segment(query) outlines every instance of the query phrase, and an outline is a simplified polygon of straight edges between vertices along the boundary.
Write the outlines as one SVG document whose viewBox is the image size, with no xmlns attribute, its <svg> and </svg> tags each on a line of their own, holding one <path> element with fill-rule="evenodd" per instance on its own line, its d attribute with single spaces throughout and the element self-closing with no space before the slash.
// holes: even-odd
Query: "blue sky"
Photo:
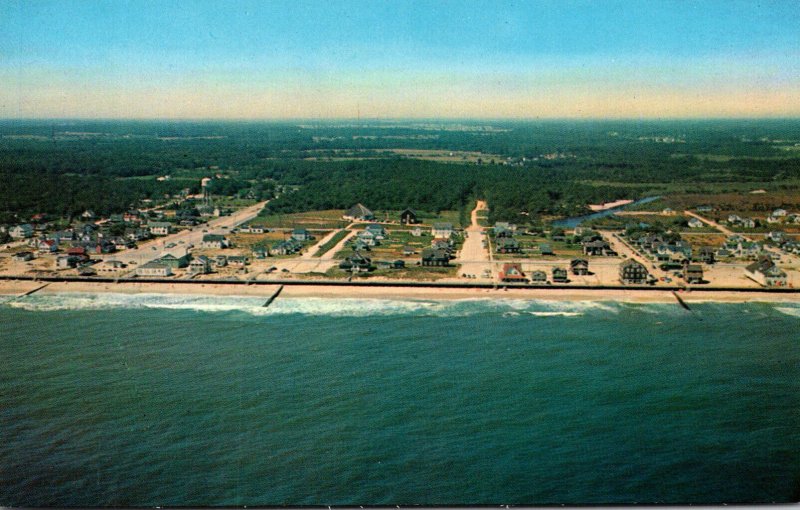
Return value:
<svg viewBox="0 0 800 510">
<path fill-rule="evenodd" d="M 800 1 L 671 1 L 530 1 L 526 2 L 480 1 L 290 1 L 206 1 L 156 2 L 134 1 L 6 1 L 0 2 L 0 117 L 246 118 L 405 117 L 721 117 L 800 116 Z"/>
</svg>

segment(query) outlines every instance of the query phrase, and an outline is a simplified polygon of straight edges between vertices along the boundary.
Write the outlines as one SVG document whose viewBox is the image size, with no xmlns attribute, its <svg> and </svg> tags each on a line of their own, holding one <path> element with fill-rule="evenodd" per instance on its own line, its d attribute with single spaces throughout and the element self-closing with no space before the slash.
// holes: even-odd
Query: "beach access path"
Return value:
<svg viewBox="0 0 800 510">
<path fill-rule="evenodd" d="M 477 279 L 494 279 L 496 277 L 496 273 L 488 247 L 488 241 L 484 228 L 478 223 L 478 211 L 488 210 L 486 202 L 482 200 L 478 200 L 471 214 L 471 225 L 465 229 L 465 236 L 464 243 L 455 261 L 456 264 L 460 265 L 459 274 L 464 274 L 475 275 Z M 492 275 L 488 278 L 482 276 L 487 269 Z"/>
<path fill-rule="evenodd" d="M 279 270 L 275 273 L 278 274 L 285 269 L 292 273 L 308 273 L 313 272 L 324 273 L 339 262 L 335 259 L 336 253 L 343 249 L 345 245 L 353 236 L 357 234 L 357 230 L 348 230 L 352 225 L 342 229 L 334 231 L 324 237 L 317 243 L 311 247 L 299 258 L 279 259 L 275 261 L 274 266 Z M 346 236 L 324 254 L 319 257 L 314 257 L 314 255 L 320 248 L 320 247 L 331 239 L 342 230 L 348 231 Z"/>
</svg>

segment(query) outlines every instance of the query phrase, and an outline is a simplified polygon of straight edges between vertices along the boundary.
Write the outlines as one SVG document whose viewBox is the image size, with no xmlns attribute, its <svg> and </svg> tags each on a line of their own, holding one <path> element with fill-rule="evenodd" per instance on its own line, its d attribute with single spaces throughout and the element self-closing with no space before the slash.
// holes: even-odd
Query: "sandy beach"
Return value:
<svg viewBox="0 0 800 510">
<path fill-rule="evenodd" d="M 296 285 L 284 286 L 281 297 L 301 298 L 306 297 L 345 299 L 414 299 L 437 300 L 468 299 L 519 299 L 565 301 L 616 301 L 646 303 L 663 303 L 676 302 L 674 295 L 668 290 L 661 291 L 612 289 L 573 289 L 561 287 L 533 288 L 485 289 L 466 288 L 462 289 L 446 288 L 337 286 Z M 220 296 L 271 296 L 277 289 L 279 285 L 244 285 L 134 282 L 110 283 L 80 282 L 52 282 L 38 292 L 45 294 L 68 293 L 174 294 Z M 800 302 L 800 294 L 716 291 L 686 292 L 679 293 L 685 302 Z M 21 281 L 0 281 L 0 295 L 20 295 L 42 286 L 43 282 Z"/>
</svg>

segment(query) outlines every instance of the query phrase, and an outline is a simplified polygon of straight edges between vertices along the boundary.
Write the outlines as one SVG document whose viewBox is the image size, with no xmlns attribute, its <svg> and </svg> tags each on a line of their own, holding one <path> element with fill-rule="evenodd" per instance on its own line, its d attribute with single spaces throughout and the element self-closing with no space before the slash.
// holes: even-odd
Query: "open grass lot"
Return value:
<svg viewBox="0 0 800 510">
<path fill-rule="evenodd" d="M 252 225 L 257 225 L 269 228 L 292 228 L 301 227 L 309 229 L 336 229 L 346 227 L 350 222 L 341 218 L 345 210 L 322 210 L 288 214 L 277 214 L 265 216 L 258 216 L 249 223 Z"/>
<path fill-rule="evenodd" d="M 694 251 L 702 247 L 711 247 L 715 249 L 722 247 L 727 237 L 725 234 L 719 233 L 689 233 L 681 235 L 682 239 L 691 244 Z"/>
<path fill-rule="evenodd" d="M 374 261 L 381 260 L 403 260 L 408 264 L 415 263 L 420 260 L 422 250 L 429 247 L 432 239 L 429 235 L 418 237 L 413 236 L 410 232 L 395 231 L 389 233 L 388 238 L 383 240 L 380 245 L 372 247 L 370 251 L 363 253 Z M 343 259 L 353 254 L 352 246 L 354 239 L 334 256 L 337 259 Z M 460 236 L 454 236 L 454 252 L 458 250 L 463 244 L 463 238 Z M 408 246 L 414 249 L 416 253 L 410 256 L 403 256 L 403 246 Z"/>
<path fill-rule="evenodd" d="M 252 251 L 255 247 L 260 246 L 269 248 L 272 244 L 289 238 L 289 233 L 285 231 L 275 231 L 262 234 L 243 234 L 239 233 L 231 235 L 229 238 L 233 244 L 233 248 L 241 250 L 242 254 L 250 256 Z M 316 240 L 301 242 L 303 246 L 302 252 L 310 246 L 314 244 Z M 300 253 L 294 255 L 280 256 L 276 258 L 287 258 L 299 256 Z"/>
<path fill-rule="evenodd" d="M 565 242 L 555 242 L 543 236 L 537 236 L 519 235 L 514 238 L 520 243 L 521 253 L 498 253 L 496 250 L 496 238 L 490 237 L 491 248 L 493 255 L 496 260 L 508 260 L 533 259 L 547 261 L 553 261 L 566 258 L 583 257 L 581 245 L 577 244 L 573 244 Z M 539 249 L 539 244 L 548 244 L 554 253 L 553 255 L 542 255 Z"/>
<path fill-rule="evenodd" d="M 368 273 L 360 273 L 352 276 L 353 280 L 363 279 L 378 278 L 396 280 L 431 281 L 448 278 L 452 278 L 456 277 L 458 268 L 455 265 L 446 267 L 427 267 L 411 265 L 403 269 L 376 269 Z M 350 277 L 351 273 L 340 269 L 335 266 L 323 273 L 326 278 L 345 279 Z"/>
</svg>

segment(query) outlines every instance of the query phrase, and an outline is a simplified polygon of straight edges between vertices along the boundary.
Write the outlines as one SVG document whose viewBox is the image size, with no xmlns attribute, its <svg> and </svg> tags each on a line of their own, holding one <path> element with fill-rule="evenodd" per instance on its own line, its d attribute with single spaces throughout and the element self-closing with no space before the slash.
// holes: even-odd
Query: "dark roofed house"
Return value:
<svg viewBox="0 0 800 510">
<path fill-rule="evenodd" d="M 202 239 L 201 243 L 201 247 L 208 249 L 221 249 L 229 247 L 229 243 L 225 236 L 217 234 L 205 234 Z"/>
<path fill-rule="evenodd" d="M 449 266 L 450 256 L 448 251 L 441 249 L 432 249 L 424 249 L 421 256 L 421 266 Z"/>
<path fill-rule="evenodd" d="M 520 246 L 518 241 L 512 237 L 502 237 L 496 239 L 497 249 L 497 253 L 520 253 Z"/>
<path fill-rule="evenodd" d="M 531 272 L 531 281 L 534 283 L 543 283 L 547 282 L 547 276 L 546 272 L 539 270 Z"/>
<path fill-rule="evenodd" d="M 607 241 L 601 240 L 591 240 L 582 243 L 583 253 L 584 255 L 595 256 L 600 256 L 607 255 L 612 252 L 610 245 Z"/>
<path fill-rule="evenodd" d="M 357 252 L 348 257 L 339 264 L 339 268 L 346 271 L 357 272 L 368 272 L 372 268 L 371 259 L 360 254 Z"/>
<path fill-rule="evenodd" d="M 303 228 L 294 228 L 291 234 L 291 239 L 298 241 L 307 241 L 313 239 L 313 237 L 307 229 Z"/>
<path fill-rule="evenodd" d="M 704 277 L 702 266 L 698 264 L 687 264 L 684 270 L 684 278 L 687 283 L 703 283 L 703 275 Z"/>
<path fill-rule="evenodd" d="M 549 243 L 541 243 L 538 245 L 541 256 L 542 255 L 554 255 L 554 253 Z"/>
<path fill-rule="evenodd" d="M 645 266 L 637 261 L 629 258 L 620 265 L 620 279 L 623 284 L 644 284 L 647 282 L 647 278 L 649 274 Z"/>
<path fill-rule="evenodd" d="M 205 274 L 211 272 L 211 260 L 204 255 L 200 255 L 192 260 L 189 265 L 190 272 L 194 274 Z"/>
<path fill-rule="evenodd" d="M 347 212 L 343 215 L 343 219 L 355 221 L 371 221 L 375 219 L 374 214 L 362 204 L 358 203 L 346 211 Z"/>
<path fill-rule="evenodd" d="M 589 264 L 587 260 L 578 258 L 579 259 L 573 259 L 570 263 L 570 269 L 574 275 L 589 275 Z"/>
<path fill-rule="evenodd" d="M 418 223 L 417 215 L 415 211 L 411 209 L 407 208 L 400 213 L 400 224 L 414 224 Z"/>
<path fill-rule="evenodd" d="M 697 254 L 698 260 L 704 263 L 709 264 L 713 264 L 716 262 L 714 249 L 712 247 L 704 246 L 699 249 Z"/>
<path fill-rule="evenodd" d="M 745 275 L 749 278 L 766 287 L 786 286 L 788 282 L 787 279 L 787 274 L 783 271 L 767 256 L 762 256 L 755 262 L 749 265 L 745 269 Z"/>
<path fill-rule="evenodd" d="M 499 274 L 499 279 L 504 282 L 518 282 L 525 283 L 528 281 L 525 274 L 522 270 L 521 265 L 517 263 L 507 263 L 502 265 L 502 269 Z"/>
<path fill-rule="evenodd" d="M 552 279 L 554 283 L 568 283 L 568 273 L 566 269 L 559 267 L 554 267 L 552 270 Z"/>
</svg>

